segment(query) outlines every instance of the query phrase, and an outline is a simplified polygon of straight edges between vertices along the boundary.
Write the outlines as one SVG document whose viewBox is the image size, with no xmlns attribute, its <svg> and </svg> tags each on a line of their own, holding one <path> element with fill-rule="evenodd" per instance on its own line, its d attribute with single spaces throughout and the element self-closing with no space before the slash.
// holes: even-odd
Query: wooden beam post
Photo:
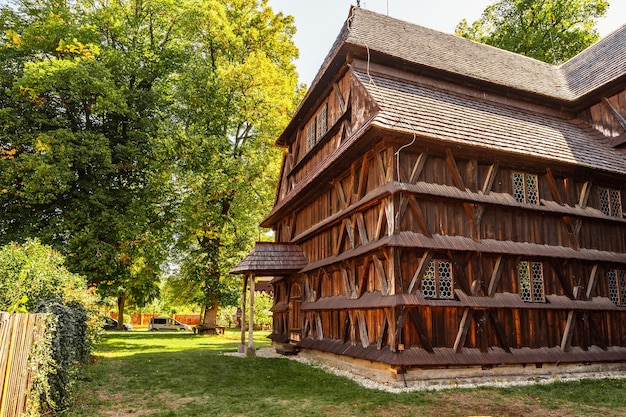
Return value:
<svg viewBox="0 0 626 417">
<path fill-rule="evenodd" d="M 382 322 L 380 323 L 379 334 L 377 342 L 377 350 L 381 350 L 384 345 L 388 329 L 388 322 L 386 316 L 386 315 L 382 318 Z"/>
<path fill-rule="evenodd" d="M 589 279 L 586 292 L 586 298 L 587 300 L 591 300 L 596 287 L 598 272 L 598 264 L 595 264 L 592 268 L 592 270 Z"/>
<path fill-rule="evenodd" d="M 425 251 L 415 272 L 413 276 L 410 284 L 407 291 L 408 294 L 414 293 L 415 290 L 420 288 L 422 278 L 431 261 L 435 252 L 428 250 Z"/>
<path fill-rule="evenodd" d="M 372 258 L 375 267 L 375 271 L 381 287 L 381 292 L 383 296 L 389 295 L 389 283 L 385 269 L 385 268 L 381 260 L 376 256 L 378 255 L 373 255 Z"/>
<path fill-rule="evenodd" d="M 361 341 L 361 344 L 363 348 L 368 348 L 370 344 L 366 321 L 364 316 L 362 312 L 361 311 L 357 311 L 357 320 L 359 329 L 359 333 Z"/>
<path fill-rule="evenodd" d="M 620 113 L 620 112 L 606 97 L 602 97 L 602 100 L 607 106 L 615 118 L 623 129 L 626 130 L 626 117 Z"/>
<path fill-rule="evenodd" d="M 246 351 L 246 356 L 256 356 L 256 351 L 254 345 L 253 337 L 254 315 L 254 302 L 255 282 L 255 278 L 254 274 L 250 274 L 250 301 L 248 331 L 248 347 Z"/>
<path fill-rule="evenodd" d="M 491 165 L 488 172 L 483 185 L 482 190 L 483 194 L 488 194 L 491 190 L 497 174 L 499 168 L 499 164 L 500 163 L 496 162 L 495 163 Z"/>
<path fill-rule="evenodd" d="M 465 308 L 463 314 L 459 327 L 453 348 L 454 352 L 458 353 L 463 348 L 469 328 L 473 314 L 473 311 L 468 308 Z"/>
<path fill-rule="evenodd" d="M 359 175 L 359 179 L 357 187 L 356 196 L 356 201 L 360 200 L 364 195 L 366 191 L 367 182 L 369 170 L 369 157 L 366 153 L 363 158 Z"/>
<path fill-rule="evenodd" d="M 553 258 L 550 262 L 554 272 L 557 277 L 566 296 L 567 296 L 571 299 L 575 299 L 573 289 L 571 285 L 567 276 L 561 272 L 566 266 L 564 261 L 561 265 Z"/>
<path fill-rule="evenodd" d="M 425 217 L 421 209 L 418 204 L 416 199 L 414 195 L 410 195 L 409 198 L 409 206 L 417 223 L 420 230 L 424 235 L 428 237 L 432 237 L 432 235 L 428 229 L 428 225 Z"/>
<path fill-rule="evenodd" d="M 590 194 L 591 189 L 592 185 L 591 181 L 586 181 L 583 185 L 580 195 L 578 204 L 580 208 L 586 208 Z"/>
<path fill-rule="evenodd" d="M 356 222 L 362 246 L 368 243 L 369 243 L 369 239 L 367 235 L 367 229 L 365 225 L 365 221 L 363 212 L 359 212 L 355 213 Z"/>
<path fill-rule="evenodd" d="M 420 322 L 420 317 L 416 308 L 412 308 L 408 309 L 411 318 L 414 325 L 417 330 L 420 340 L 421 345 L 423 349 L 430 353 L 435 353 L 433 348 L 428 334 Z"/>
<path fill-rule="evenodd" d="M 243 278 L 242 304 L 241 309 L 242 313 L 241 318 L 241 340 L 238 349 L 238 353 L 245 353 L 246 346 L 245 343 L 245 325 L 246 317 L 245 319 L 246 309 L 246 296 L 248 276 L 246 273 Z"/>
<path fill-rule="evenodd" d="M 451 174 L 454 185 L 461 191 L 465 191 L 465 185 L 453 155 L 449 148 L 446 148 L 446 157 L 445 161 L 448 168 Z"/>
<path fill-rule="evenodd" d="M 421 153 L 417 159 L 415 164 L 410 175 L 409 182 L 409 183 L 414 184 L 416 183 L 423 169 L 428 156 L 428 154 L 426 150 L 425 152 Z"/>
<path fill-rule="evenodd" d="M 576 320 L 576 312 L 572 310 L 568 312 L 568 314 L 565 329 L 562 338 L 560 348 L 565 352 L 569 351 L 571 346 L 571 342 L 573 335 L 573 331 Z"/>
<path fill-rule="evenodd" d="M 506 334 L 502 325 L 499 320 L 497 316 L 496 311 L 492 310 L 488 310 L 488 316 L 491 320 L 492 325 L 496 333 L 496 336 L 502 348 L 507 352 L 511 352 L 509 344 L 507 342 Z"/>
<path fill-rule="evenodd" d="M 488 297 L 493 297 L 495 294 L 497 286 L 501 278 L 502 272 L 503 267 L 502 256 L 499 256 L 496 261 L 489 284 L 488 291 L 487 293 Z"/>
<path fill-rule="evenodd" d="M 547 167 L 546 172 L 546 179 L 554 201 L 559 205 L 563 205 L 563 200 L 559 191 L 558 188 L 557 184 L 551 169 Z"/>
</svg>

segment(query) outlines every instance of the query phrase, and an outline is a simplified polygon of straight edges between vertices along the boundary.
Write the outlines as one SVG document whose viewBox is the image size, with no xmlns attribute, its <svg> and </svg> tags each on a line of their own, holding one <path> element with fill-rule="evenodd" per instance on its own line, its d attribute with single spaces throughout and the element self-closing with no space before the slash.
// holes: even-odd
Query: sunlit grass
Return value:
<svg viewBox="0 0 626 417">
<path fill-rule="evenodd" d="M 113 358 L 149 352 L 169 352 L 182 351 L 202 347 L 220 352 L 236 352 L 240 339 L 240 332 L 229 328 L 224 335 L 214 336 L 201 336 L 195 335 L 191 332 L 154 332 L 144 331 L 122 332 L 111 332 L 105 334 L 94 355 L 96 357 Z M 269 346 L 270 342 L 267 338 L 268 332 L 257 332 L 254 333 L 255 347 L 260 348 Z"/>
<path fill-rule="evenodd" d="M 450 390 L 439 392 L 419 392 L 395 394 L 363 388 L 351 380 L 329 374 L 318 368 L 282 358 L 240 357 L 223 354 L 237 351 L 241 335 L 236 329 L 219 336 L 198 336 L 189 332 L 173 333 L 138 331 L 105 333 L 90 363 L 86 365 L 78 388 L 76 405 L 61 415 L 74 417 L 125 416 L 186 417 L 190 416 L 285 417 L 345 417 L 443 416 L 462 417 L 478 415 L 516 417 L 535 415 L 547 416 L 626 416 L 626 380 L 610 379 L 503 389 Z M 266 332 L 255 332 L 255 346 L 259 349 L 270 345 Z"/>
</svg>

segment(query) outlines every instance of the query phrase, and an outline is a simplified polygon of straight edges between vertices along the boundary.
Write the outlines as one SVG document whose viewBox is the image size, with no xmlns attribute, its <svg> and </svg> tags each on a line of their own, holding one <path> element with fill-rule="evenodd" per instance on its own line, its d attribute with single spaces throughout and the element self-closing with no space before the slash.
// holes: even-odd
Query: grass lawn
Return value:
<svg viewBox="0 0 626 417">
<path fill-rule="evenodd" d="M 543 416 L 626 416 L 626 379 L 614 379 L 561 383 L 523 388 L 456 390 L 395 394 L 366 389 L 347 379 L 328 374 L 319 369 L 283 358 L 238 357 L 221 355 L 225 352 L 236 352 L 240 333 L 228 330 L 224 336 L 198 336 L 188 333 L 157 333 L 141 331 L 107 333 L 97 348 L 93 360 L 84 366 L 77 391 L 75 407 L 60 414 L 64 416 L 174 416 L 301 417 L 327 416 L 332 417 L 451 416 L 499 416 L 514 417 Z M 256 348 L 270 346 L 265 333 L 256 332 Z"/>
</svg>

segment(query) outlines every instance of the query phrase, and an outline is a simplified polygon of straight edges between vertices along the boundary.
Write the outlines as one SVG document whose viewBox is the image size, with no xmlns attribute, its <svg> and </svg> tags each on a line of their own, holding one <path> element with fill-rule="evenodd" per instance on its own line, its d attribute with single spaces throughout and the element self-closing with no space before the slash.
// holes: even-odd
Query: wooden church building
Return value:
<svg viewBox="0 0 626 417">
<path fill-rule="evenodd" d="M 257 246 L 255 260 L 240 264 L 232 273 L 274 276 L 273 340 L 276 347 L 296 346 L 300 352 L 363 369 L 375 369 L 395 380 L 427 377 L 434 369 L 484 373 L 505 369 L 571 369 L 576 366 L 626 370 L 626 74 L 626 25 L 565 63 L 556 66 L 354 7 L 295 116 L 277 141 L 285 151 L 274 207 L 261 225 L 274 230 L 277 243 Z"/>
</svg>

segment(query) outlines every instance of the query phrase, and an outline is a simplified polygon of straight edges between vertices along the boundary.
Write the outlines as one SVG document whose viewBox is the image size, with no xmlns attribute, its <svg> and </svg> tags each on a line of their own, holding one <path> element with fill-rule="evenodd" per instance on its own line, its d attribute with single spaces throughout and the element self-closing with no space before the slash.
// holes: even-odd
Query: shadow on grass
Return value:
<svg viewBox="0 0 626 417">
<path fill-rule="evenodd" d="M 105 410 L 110 415 L 131 415 L 140 412 L 142 416 L 293 416 L 345 416 L 345 410 L 351 410 L 350 415 L 369 416 L 377 408 L 391 404 L 409 403 L 415 405 L 427 403 L 428 394 L 416 394 L 398 397 L 388 393 L 368 390 L 347 379 L 331 375 L 319 369 L 283 358 L 240 357 L 222 354 L 236 351 L 239 340 L 228 334 L 224 336 L 195 336 L 191 334 L 136 333 L 106 335 L 92 363 L 85 367 L 77 406 L 64 415 L 71 416 L 99 416 Z M 270 345 L 268 339 L 254 344 L 258 347 Z M 105 356 L 104 352 L 119 353 L 119 356 Z"/>
<path fill-rule="evenodd" d="M 626 380 L 601 380 L 504 389 L 450 390 L 444 393 L 422 392 L 394 394 L 366 389 L 348 379 L 329 374 L 318 368 L 283 358 L 240 357 L 224 355 L 224 352 L 236 352 L 240 339 L 237 330 L 230 330 L 223 336 L 195 336 L 190 333 L 119 332 L 105 335 L 92 362 L 84 367 L 76 406 L 62 415 L 69 417 L 128 416 L 190 417 L 194 416 L 315 417 L 359 416 L 364 417 L 499 415 L 513 417 L 532 415 L 556 416 L 565 415 L 592 415 L 617 416 L 626 408 Z M 267 333 L 256 333 L 255 347 L 269 347 L 270 341 L 264 337 Z"/>
</svg>

